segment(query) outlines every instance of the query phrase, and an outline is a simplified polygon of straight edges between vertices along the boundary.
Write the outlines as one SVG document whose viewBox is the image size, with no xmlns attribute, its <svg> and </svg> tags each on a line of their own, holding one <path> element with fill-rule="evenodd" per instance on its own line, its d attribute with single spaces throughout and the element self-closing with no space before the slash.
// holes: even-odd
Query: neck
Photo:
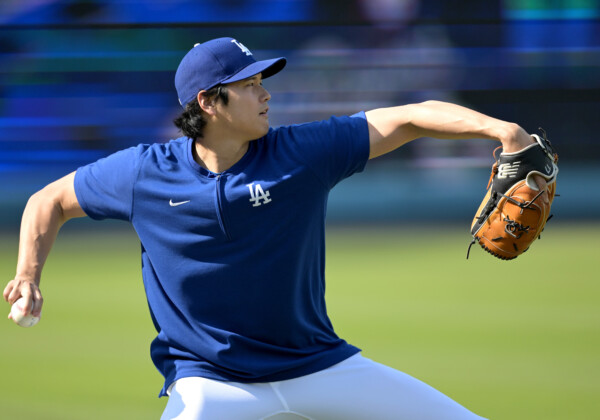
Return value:
<svg viewBox="0 0 600 420">
<path fill-rule="evenodd" d="M 193 149 L 193 156 L 196 162 L 209 171 L 216 173 L 221 173 L 232 167 L 236 163 L 244 156 L 248 149 L 249 145 L 249 141 L 229 141 L 226 139 L 217 139 L 212 141 L 210 137 L 206 136 L 201 138 L 197 138 L 194 142 Z"/>
</svg>

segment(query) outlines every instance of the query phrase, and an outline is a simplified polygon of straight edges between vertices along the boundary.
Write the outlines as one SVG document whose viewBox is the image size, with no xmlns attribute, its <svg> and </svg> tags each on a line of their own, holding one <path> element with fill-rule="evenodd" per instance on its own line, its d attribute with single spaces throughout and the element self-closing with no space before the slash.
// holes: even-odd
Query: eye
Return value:
<svg viewBox="0 0 600 420">
<path fill-rule="evenodd" d="M 249 80 L 246 86 L 255 86 L 260 85 L 258 86 L 263 86 L 262 79 L 261 81 L 251 80 Z"/>
</svg>

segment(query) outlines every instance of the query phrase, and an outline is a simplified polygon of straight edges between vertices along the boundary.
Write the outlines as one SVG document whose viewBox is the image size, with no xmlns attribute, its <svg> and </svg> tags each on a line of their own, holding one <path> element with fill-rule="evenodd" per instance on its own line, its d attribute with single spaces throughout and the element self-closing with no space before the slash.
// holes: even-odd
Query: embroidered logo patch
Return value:
<svg viewBox="0 0 600 420">
<path fill-rule="evenodd" d="M 270 193 L 268 190 L 265 192 L 260 184 L 250 183 L 252 184 L 247 184 L 251 198 L 248 200 L 253 203 L 253 208 L 261 205 L 270 203 L 272 200 L 270 197 Z"/>
<path fill-rule="evenodd" d="M 517 161 L 512 163 L 507 163 L 499 165 L 498 170 L 498 178 L 502 179 L 507 178 L 512 178 L 516 177 L 519 168 L 520 162 L 521 161 Z"/>
</svg>

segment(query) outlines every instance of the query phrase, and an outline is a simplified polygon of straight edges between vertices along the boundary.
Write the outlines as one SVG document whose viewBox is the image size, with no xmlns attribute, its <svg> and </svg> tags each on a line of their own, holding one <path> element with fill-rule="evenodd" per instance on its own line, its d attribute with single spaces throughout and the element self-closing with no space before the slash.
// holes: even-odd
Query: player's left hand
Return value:
<svg viewBox="0 0 600 420">
<path fill-rule="evenodd" d="M 556 190 L 557 165 L 558 157 L 542 129 L 542 137 L 535 135 L 531 136 L 525 148 L 514 150 L 515 142 L 503 142 L 503 150 L 493 166 L 487 193 L 482 202 L 471 225 L 472 243 L 478 242 L 486 251 L 499 258 L 507 260 L 515 258 L 527 250 L 535 239 L 539 238 L 541 233 L 550 217 L 550 209 Z"/>
<path fill-rule="evenodd" d="M 545 192 L 540 196 L 539 200 L 540 198 L 544 204 L 548 205 L 550 202 L 549 196 L 548 187 L 546 179 L 539 175 L 533 175 L 533 179 L 538 187 L 538 190 Z"/>
<path fill-rule="evenodd" d="M 508 138 L 502 140 L 503 148 L 503 152 L 508 153 L 517 153 L 532 144 L 537 142 L 537 140 L 518 125 L 516 128 Z M 550 203 L 549 193 L 546 179 L 539 175 L 533 175 L 532 177 L 538 187 L 538 191 L 545 191 L 540 198 L 545 205 Z"/>
</svg>

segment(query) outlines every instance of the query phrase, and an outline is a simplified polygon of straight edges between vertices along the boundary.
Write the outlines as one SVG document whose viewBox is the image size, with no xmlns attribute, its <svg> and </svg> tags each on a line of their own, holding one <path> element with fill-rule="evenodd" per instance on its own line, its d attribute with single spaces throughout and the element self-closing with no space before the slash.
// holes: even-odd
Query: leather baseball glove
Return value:
<svg viewBox="0 0 600 420">
<path fill-rule="evenodd" d="M 536 142 L 518 152 L 510 153 L 502 153 L 496 158 L 496 153 L 501 147 L 494 151 L 495 162 L 493 166 L 486 194 L 472 222 L 471 231 L 473 238 L 467 253 L 467 259 L 471 247 L 476 241 L 484 249 L 496 257 L 505 260 L 513 259 L 528 250 L 533 241 L 539 238 L 541 233 L 550 217 L 550 208 L 555 195 L 558 157 L 547 138 L 545 132 L 541 130 L 542 136 L 532 135 Z M 534 174 L 541 176 L 547 180 L 548 204 L 540 198 L 542 193 L 533 179 Z"/>
</svg>

